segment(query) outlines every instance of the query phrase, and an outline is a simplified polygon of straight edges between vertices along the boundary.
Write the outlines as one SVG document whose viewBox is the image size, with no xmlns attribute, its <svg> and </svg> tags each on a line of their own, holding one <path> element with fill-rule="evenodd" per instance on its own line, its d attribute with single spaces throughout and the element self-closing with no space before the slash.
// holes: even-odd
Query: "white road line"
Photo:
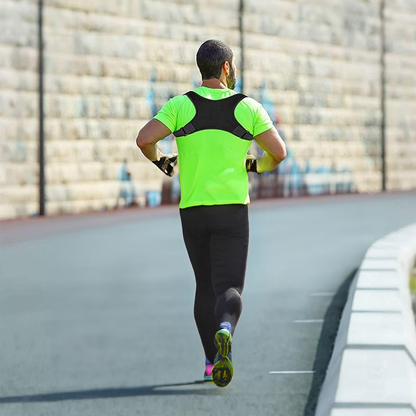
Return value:
<svg viewBox="0 0 416 416">
<path fill-rule="evenodd" d="M 321 297 L 329 296 L 333 296 L 336 294 L 333 292 L 322 292 L 318 293 L 311 293 L 310 296 Z"/>
<path fill-rule="evenodd" d="M 315 373 L 315 371 L 270 371 L 270 374 L 310 374 Z"/>
<path fill-rule="evenodd" d="M 323 323 L 324 321 L 324 319 L 310 319 L 308 320 L 296 320 L 293 322 L 298 323 Z"/>
</svg>

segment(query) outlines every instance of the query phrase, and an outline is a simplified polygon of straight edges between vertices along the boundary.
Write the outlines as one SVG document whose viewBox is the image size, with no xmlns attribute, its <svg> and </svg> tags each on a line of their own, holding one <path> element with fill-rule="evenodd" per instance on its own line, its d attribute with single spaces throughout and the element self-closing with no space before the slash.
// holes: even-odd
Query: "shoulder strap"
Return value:
<svg viewBox="0 0 416 416">
<path fill-rule="evenodd" d="M 193 91 L 190 91 L 185 94 L 191 101 L 196 109 L 196 113 L 193 119 L 180 129 L 173 133 L 175 137 L 182 137 L 204 129 L 216 129 L 226 131 L 244 140 L 253 140 L 253 136 L 237 121 L 234 115 L 234 111 L 236 107 L 246 96 L 243 94 L 239 93 L 220 100 L 212 100 L 201 96 Z"/>
</svg>

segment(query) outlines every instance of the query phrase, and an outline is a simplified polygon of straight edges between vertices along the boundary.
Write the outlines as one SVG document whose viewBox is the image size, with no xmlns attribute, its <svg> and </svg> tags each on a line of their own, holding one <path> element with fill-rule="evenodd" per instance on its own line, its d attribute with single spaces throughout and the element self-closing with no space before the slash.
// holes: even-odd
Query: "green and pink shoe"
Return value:
<svg viewBox="0 0 416 416">
<path fill-rule="evenodd" d="M 231 349 L 232 339 L 231 332 L 227 329 L 223 327 L 216 333 L 215 338 L 215 342 L 218 351 L 214 361 L 214 364 L 211 371 L 212 381 L 219 387 L 224 387 L 228 385 L 231 381 L 233 377 L 234 371 L 232 362 L 232 358 Z"/>
<path fill-rule="evenodd" d="M 206 358 L 205 366 L 204 381 L 212 381 L 212 372 L 213 364 L 207 359 Z"/>
</svg>

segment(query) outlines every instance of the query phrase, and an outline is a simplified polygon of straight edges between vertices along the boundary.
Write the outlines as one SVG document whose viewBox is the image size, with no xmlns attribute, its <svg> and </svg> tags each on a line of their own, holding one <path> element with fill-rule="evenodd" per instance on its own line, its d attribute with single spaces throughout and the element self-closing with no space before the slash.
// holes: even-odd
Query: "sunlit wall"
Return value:
<svg viewBox="0 0 416 416">
<path fill-rule="evenodd" d="M 145 204 L 147 191 L 162 189 L 163 174 L 145 160 L 135 145 L 136 132 L 172 95 L 181 94 L 199 84 L 199 74 L 195 65 L 195 51 L 206 38 L 219 38 L 230 44 L 236 54 L 245 92 L 263 103 L 284 136 L 290 150 L 292 165 L 296 164 L 300 173 L 325 170 L 331 173 L 348 172 L 358 192 L 376 192 L 381 190 L 381 35 L 380 0 L 317 1 L 245 0 L 240 26 L 240 0 L 219 1 L 183 0 L 122 0 L 118 1 L 44 0 L 46 195 L 46 210 L 48 214 L 115 208 L 130 187 L 138 204 Z M 1 162 L 0 169 L 0 218 L 34 215 L 38 212 L 38 172 L 37 153 L 39 137 L 38 92 L 38 2 L 33 0 L 1 0 L 0 5 L 0 129 Z M 384 12 L 385 36 L 385 101 L 387 189 L 416 189 L 416 3 L 412 0 L 388 0 Z M 241 33 L 244 47 L 241 54 Z"/>
</svg>

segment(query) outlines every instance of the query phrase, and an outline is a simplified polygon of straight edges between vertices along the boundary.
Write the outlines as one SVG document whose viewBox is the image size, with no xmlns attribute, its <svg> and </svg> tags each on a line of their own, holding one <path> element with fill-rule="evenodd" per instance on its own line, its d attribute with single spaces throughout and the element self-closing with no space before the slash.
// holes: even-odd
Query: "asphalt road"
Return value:
<svg viewBox="0 0 416 416">
<path fill-rule="evenodd" d="M 201 383 L 204 369 L 204 357 L 192 315 L 194 283 L 193 276 L 182 239 L 177 207 L 85 216 L 19 221 L 0 224 L 2 234 L 0 296 L 0 415 L 5 416 L 46 416 L 215 415 L 298 416 L 311 415 L 325 371 L 349 282 L 369 246 L 383 235 L 416 221 L 416 193 L 257 202 L 250 207 L 251 240 L 245 291 L 243 295 L 244 309 L 233 343 L 234 381 L 223 390 L 210 383 Z M 276 371 L 305 371 L 314 373 L 281 374 Z M 300 320 L 319 320 L 311 322 L 294 322 Z"/>
</svg>

